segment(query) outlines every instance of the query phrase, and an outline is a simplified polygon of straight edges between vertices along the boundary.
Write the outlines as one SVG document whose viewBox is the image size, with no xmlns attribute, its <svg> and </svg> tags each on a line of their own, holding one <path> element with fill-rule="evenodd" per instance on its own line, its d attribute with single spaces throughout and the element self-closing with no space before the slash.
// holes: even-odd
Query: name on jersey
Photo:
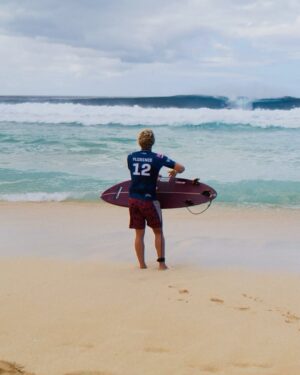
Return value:
<svg viewBox="0 0 300 375">
<path fill-rule="evenodd" d="M 137 157 L 133 157 L 133 161 L 138 162 L 150 162 L 150 163 L 154 160 L 151 158 L 145 158 Z"/>
</svg>

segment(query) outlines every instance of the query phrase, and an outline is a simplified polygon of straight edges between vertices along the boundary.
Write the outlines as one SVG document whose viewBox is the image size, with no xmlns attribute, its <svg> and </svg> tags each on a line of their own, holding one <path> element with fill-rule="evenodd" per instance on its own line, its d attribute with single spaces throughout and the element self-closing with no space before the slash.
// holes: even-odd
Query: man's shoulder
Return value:
<svg viewBox="0 0 300 375">
<path fill-rule="evenodd" d="M 159 159 L 164 159 L 165 157 L 165 155 L 161 153 L 155 153 L 155 157 L 157 157 Z"/>
<path fill-rule="evenodd" d="M 163 161 L 171 161 L 171 159 L 167 156 L 165 154 L 159 153 L 155 153 L 155 157 L 160 160 Z"/>
<path fill-rule="evenodd" d="M 127 157 L 129 159 L 134 157 L 138 157 L 140 153 L 140 151 L 134 151 L 130 153 L 129 153 Z"/>
</svg>

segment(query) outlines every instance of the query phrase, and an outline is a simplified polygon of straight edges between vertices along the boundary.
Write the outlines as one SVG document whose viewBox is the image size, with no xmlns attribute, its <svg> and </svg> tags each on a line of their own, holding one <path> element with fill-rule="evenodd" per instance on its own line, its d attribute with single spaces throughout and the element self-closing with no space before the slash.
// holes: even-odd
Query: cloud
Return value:
<svg viewBox="0 0 300 375">
<path fill-rule="evenodd" d="M 33 39 L 26 37 L 22 37 L 0 36 L 0 55 L 6 57 L 0 60 L 0 76 L 3 92 L 10 93 L 16 87 L 22 86 L 31 94 L 46 94 L 49 87 L 53 94 L 58 94 L 63 88 L 74 87 L 78 89 L 81 85 L 83 80 L 94 81 L 94 82 L 116 76 L 120 74 L 126 69 L 126 65 L 121 63 L 117 58 L 104 57 L 95 50 L 86 48 L 73 47 L 57 43 L 48 43 L 41 39 Z"/>
<path fill-rule="evenodd" d="M 289 0 L 263 1 L 225 1 L 215 0 L 162 1 L 154 0 L 100 1 L 90 0 L 86 1 L 70 0 L 61 1 L 53 0 L 38 1 L 34 0 L 12 0 L 4 2 L 3 11 L 6 15 L 2 24 L 7 33 L 35 38 L 40 36 L 50 42 L 61 43 L 77 47 L 86 47 L 95 49 L 105 54 L 116 56 L 122 60 L 132 62 L 164 61 L 171 58 L 193 57 L 193 47 L 197 49 L 198 54 L 205 56 L 206 52 L 217 39 L 229 39 L 232 44 L 235 39 L 242 38 L 253 40 L 260 38 L 269 38 L 273 36 L 289 37 L 299 35 L 299 15 L 300 5 L 295 1 Z"/>
<path fill-rule="evenodd" d="M 123 91 L 130 78 L 134 82 L 144 74 L 149 74 L 168 85 L 170 93 L 176 84 L 181 89 L 195 86 L 189 78 L 192 71 L 199 85 L 210 85 L 205 77 L 214 77 L 216 81 L 225 76 L 223 86 L 227 84 L 232 76 L 251 77 L 258 82 L 264 79 L 264 68 L 276 64 L 282 64 L 283 69 L 287 59 L 298 62 L 300 57 L 298 51 L 300 35 L 300 3 L 295 0 L 200 0 L 115 0 L 42 0 L 2 0 L 0 6 L 0 52 L 7 59 L 0 62 L 2 80 L 7 87 L 18 87 L 17 83 L 9 82 L 5 77 L 14 73 L 18 76 L 19 87 L 28 87 L 30 79 L 40 89 L 42 82 L 59 91 L 67 87 L 70 92 L 84 87 L 94 92 L 100 87 L 110 92 Z M 135 82 L 136 92 L 140 92 L 139 83 Z"/>
</svg>

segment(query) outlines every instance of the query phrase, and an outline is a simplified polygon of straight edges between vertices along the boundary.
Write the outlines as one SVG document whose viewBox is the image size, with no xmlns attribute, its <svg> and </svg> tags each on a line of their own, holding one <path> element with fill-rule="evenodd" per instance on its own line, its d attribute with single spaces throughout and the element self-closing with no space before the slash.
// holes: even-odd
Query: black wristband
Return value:
<svg viewBox="0 0 300 375">
<path fill-rule="evenodd" d="M 161 263 L 165 262 L 165 257 L 159 257 L 157 260 L 157 262 Z"/>
</svg>

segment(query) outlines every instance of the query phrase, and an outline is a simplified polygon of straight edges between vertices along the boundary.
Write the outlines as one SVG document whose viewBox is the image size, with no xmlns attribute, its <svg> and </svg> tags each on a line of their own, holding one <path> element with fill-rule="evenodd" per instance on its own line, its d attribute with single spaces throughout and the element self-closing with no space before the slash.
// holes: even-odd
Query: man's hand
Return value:
<svg viewBox="0 0 300 375">
<path fill-rule="evenodd" d="M 178 172 L 174 169 L 171 169 L 168 171 L 169 177 L 176 177 L 176 176 Z"/>
<path fill-rule="evenodd" d="M 171 169 L 168 171 L 169 177 L 176 177 L 177 174 L 180 173 L 184 172 L 185 168 L 184 166 L 178 163 L 175 163 L 175 165 L 173 169 Z"/>
</svg>

